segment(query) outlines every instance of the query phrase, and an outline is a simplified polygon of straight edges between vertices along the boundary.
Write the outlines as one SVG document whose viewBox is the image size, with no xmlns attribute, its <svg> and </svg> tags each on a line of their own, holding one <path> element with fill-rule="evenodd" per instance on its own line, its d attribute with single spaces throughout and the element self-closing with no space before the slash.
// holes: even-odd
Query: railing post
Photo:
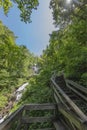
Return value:
<svg viewBox="0 0 87 130">
<path fill-rule="evenodd" d="M 21 111 L 20 116 L 20 117 L 16 130 L 21 130 L 21 122 L 23 111 Z"/>
<path fill-rule="evenodd" d="M 24 108 L 24 106 L 14 112 L 14 113 L 12 113 L 9 117 L 7 117 L 7 119 L 3 122 L 0 124 L 0 130 L 10 130 L 14 128 L 14 130 L 16 129 L 16 126 L 15 126 L 16 123 L 18 123 L 17 129 L 20 130 L 20 129 L 18 129 L 20 125 L 19 126 L 21 120 L 20 120 L 22 116 L 23 108 Z M 18 123 L 19 120 L 19 123 Z M 15 127 L 15 128 L 14 127 Z"/>
<path fill-rule="evenodd" d="M 27 124 L 26 122 L 24 125 L 24 130 L 29 130 L 29 123 Z M 25 116 L 29 116 L 29 112 L 31 112 L 29 110 L 25 110 L 24 115 Z"/>
</svg>

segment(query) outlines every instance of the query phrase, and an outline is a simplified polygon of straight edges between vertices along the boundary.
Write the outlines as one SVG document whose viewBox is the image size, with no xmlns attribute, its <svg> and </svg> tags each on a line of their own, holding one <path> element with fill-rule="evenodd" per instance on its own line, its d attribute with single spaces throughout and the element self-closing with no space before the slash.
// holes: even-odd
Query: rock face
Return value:
<svg viewBox="0 0 87 130">
<path fill-rule="evenodd" d="M 32 68 L 35 74 L 38 74 L 39 72 L 39 68 L 37 64 L 34 64 Z"/>
<path fill-rule="evenodd" d="M 13 107 L 15 102 L 18 102 L 20 100 L 25 89 L 28 84 L 29 83 L 25 83 L 17 89 L 13 94 L 8 103 L 5 107 L 0 113 L 0 123 L 2 123 L 7 116 L 8 116 L 10 111 Z"/>
<path fill-rule="evenodd" d="M 22 95 L 23 92 L 28 84 L 29 83 L 26 83 L 24 84 L 16 90 L 15 97 L 16 95 L 16 101 L 19 101 L 21 99 Z"/>
</svg>

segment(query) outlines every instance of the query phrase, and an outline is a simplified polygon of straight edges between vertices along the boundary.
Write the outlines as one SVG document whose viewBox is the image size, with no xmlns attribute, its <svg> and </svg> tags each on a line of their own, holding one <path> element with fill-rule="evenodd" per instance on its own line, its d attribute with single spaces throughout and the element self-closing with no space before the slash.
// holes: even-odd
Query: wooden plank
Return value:
<svg viewBox="0 0 87 130">
<path fill-rule="evenodd" d="M 56 104 L 50 103 L 46 103 L 42 104 L 26 104 L 24 107 L 25 110 L 53 110 L 54 109 L 55 111 L 56 107 Z"/>
<path fill-rule="evenodd" d="M 44 128 L 42 129 L 32 129 L 35 130 L 55 130 L 55 128 Z"/>
<path fill-rule="evenodd" d="M 85 129 L 82 129 L 83 124 L 83 120 L 82 122 L 81 118 L 77 117 L 74 112 L 73 114 L 71 111 L 68 111 L 62 107 L 60 107 L 59 110 L 60 112 L 65 118 L 68 122 L 73 124 L 77 127 L 75 128 L 78 128 L 78 130 L 83 130 Z"/>
<path fill-rule="evenodd" d="M 53 83 L 54 84 L 56 88 L 61 94 L 72 108 L 74 111 L 75 113 L 76 111 L 76 114 L 84 121 L 82 122 L 87 122 L 87 117 L 77 106 L 64 92 L 55 82 L 51 77 L 52 84 Z"/>
<path fill-rule="evenodd" d="M 21 107 L 21 108 L 17 110 L 9 116 L 7 117 L 5 121 L 0 124 L 0 130 L 9 130 L 12 124 L 12 123 L 16 121 L 16 119 L 19 120 L 21 116 L 22 112 L 24 108 L 24 106 Z"/>
<path fill-rule="evenodd" d="M 64 103 L 67 102 L 63 100 L 65 99 L 62 99 L 62 98 L 58 92 L 57 91 L 55 87 L 53 87 L 54 92 L 54 96 L 56 103 L 58 103 L 59 106 L 58 97 L 60 101 L 69 111 L 70 109 L 70 107 L 66 105 L 68 104 Z"/>
<path fill-rule="evenodd" d="M 26 117 L 22 117 L 22 123 L 30 123 L 43 122 L 53 121 L 55 118 L 55 116 L 50 116 L 48 117 L 28 117 L 30 118 Z"/>
<path fill-rule="evenodd" d="M 86 94 L 87 94 L 87 88 L 84 87 L 70 80 L 66 79 L 66 83 L 73 85 L 73 86 L 79 90 L 80 90 Z"/>
<path fill-rule="evenodd" d="M 69 88 L 78 95 L 82 98 L 87 102 L 87 97 L 81 94 L 82 93 L 77 90 L 73 88 L 69 85 L 67 84 L 68 89 Z"/>
<path fill-rule="evenodd" d="M 58 120 L 53 122 L 54 126 L 56 129 L 57 130 L 69 130 L 67 129 L 66 128 L 62 122 Z"/>
<path fill-rule="evenodd" d="M 12 124 L 12 123 L 16 121 L 16 119 L 19 120 L 21 116 L 21 114 L 24 109 L 27 110 L 47 110 L 51 109 L 49 110 L 56 109 L 56 105 L 54 104 L 48 103 L 44 103 L 46 104 L 29 104 L 28 106 L 28 104 L 22 107 L 10 115 L 4 122 L 0 124 L 0 130 L 9 130 Z M 19 127 L 19 126 L 18 125 L 18 127 Z"/>
</svg>

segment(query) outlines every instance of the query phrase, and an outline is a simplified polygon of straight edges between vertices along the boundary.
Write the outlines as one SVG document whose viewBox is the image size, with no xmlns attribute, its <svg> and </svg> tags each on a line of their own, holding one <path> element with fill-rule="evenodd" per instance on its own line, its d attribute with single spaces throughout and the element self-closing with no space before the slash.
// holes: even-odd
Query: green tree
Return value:
<svg viewBox="0 0 87 130">
<path fill-rule="evenodd" d="M 41 65 L 45 72 L 50 74 L 49 75 L 51 76 L 51 72 L 54 70 L 57 70 L 58 73 L 63 71 L 68 78 L 72 79 L 81 83 L 85 85 L 86 87 L 87 83 L 86 79 L 87 77 L 87 59 L 86 61 L 87 53 L 87 37 L 86 39 L 87 31 L 87 27 L 86 23 L 87 23 L 86 19 L 79 20 L 79 17 L 73 17 L 73 21 L 72 23 L 67 25 L 66 28 L 61 29 L 57 31 L 54 31 L 50 36 L 50 43 L 46 50 L 44 50 L 41 61 Z M 85 16 L 85 11 L 84 14 Z M 80 11 L 79 13 L 81 13 Z"/>
<path fill-rule="evenodd" d="M 52 11 L 54 22 L 55 25 L 60 27 L 62 28 L 66 26 L 66 25 L 71 23 L 72 22 L 72 18 L 74 17 L 78 18 L 77 17 L 81 20 L 82 19 L 86 19 L 87 17 L 87 1 L 85 0 L 79 0 L 81 1 L 77 0 L 71 0 L 68 4 L 68 0 L 51 0 L 50 4 L 50 8 L 52 8 L 53 12 Z M 85 11 L 85 15 L 84 13 Z"/>
<path fill-rule="evenodd" d="M 5 27 L 1 21 L 0 22 L 0 31 L 1 29 L 0 34 L 0 96 L 1 94 L 0 98 L 1 96 L 5 102 L 4 101 L 3 106 L 1 102 L 0 103 L 0 107 L 2 107 L 6 104 L 8 99 L 13 91 L 20 85 L 24 82 L 26 82 L 27 77 L 29 77 L 32 73 L 32 72 L 31 68 L 28 67 L 32 65 L 30 64 L 33 64 L 35 58 L 33 54 L 31 54 L 29 50 L 24 46 L 22 45 L 23 46 L 18 46 L 15 41 L 16 37 L 17 38 L 12 31 L 10 31 L 6 26 Z"/>
<path fill-rule="evenodd" d="M 37 9 L 38 3 L 39 5 L 38 0 L 0 0 L 0 7 L 3 7 L 4 13 L 7 15 L 8 12 L 11 7 L 12 7 L 15 3 L 20 11 L 20 14 L 21 20 L 25 22 L 25 23 L 30 22 L 31 22 L 31 18 L 30 20 L 31 14 L 33 9 Z"/>
</svg>

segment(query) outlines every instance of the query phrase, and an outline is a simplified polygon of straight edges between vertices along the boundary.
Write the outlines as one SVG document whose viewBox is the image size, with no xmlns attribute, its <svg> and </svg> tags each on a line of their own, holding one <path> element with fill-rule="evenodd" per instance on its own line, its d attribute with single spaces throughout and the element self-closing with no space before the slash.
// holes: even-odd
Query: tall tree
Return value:
<svg viewBox="0 0 87 130">
<path fill-rule="evenodd" d="M 3 82 L 4 81 L 6 80 L 10 81 L 8 80 L 13 77 L 13 79 L 16 79 L 15 84 L 17 80 L 17 78 L 21 78 L 29 76 L 29 73 L 31 73 L 29 69 L 28 68 L 30 64 L 31 66 L 32 61 L 33 63 L 34 57 L 25 46 L 20 46 L 16 45 L 15 38 L 16 40 L 16 38 L 13 32 L 9 30 L 6 26 L 5 27 L 1 21 L 0 23 L 0 31 L 1 29 L 0 36 L 0 69 L 1 67 L 0 74 L 0 80 L 1 78 Z M 6 83 L 7 85 L 7 82 L 7 81 L 3 83 Z"/>
<path fill-rule="evenodd" d="M 72 22 L 72 18 L 75 17 L 79 17 L 79 19 L 86 19 L 87 17 L 87 1 L 85 0 L 51 0 L 50 5 L 50 9 L 51 7 L 53 11 L 53 15 L 54 23 L 55 25 L 63 28 L 63 27 Z M 84 13 L 85 11 L 85 15 L 83 15 Z"/>
<path fill-rule="evenodd" d="M 35 58 L 26 47 L 22 45 L 23 46 L 18 46 L 15 41 L 16 38 L 13 32 L 9 30 L 10 29 L 5 26 L 4 26 L 2 22 L 0 20 L 0 31 L 1 29 L 0 34 L 0 108 L 1 108 L 5 106 L 11 94 L 15 89 L 16 88 L 24 82 L 26 81 L 27 77 L 29 77 L 32 73 L 32 72 L 31 68 L 29 68 L 33 62 Z"/>
<path fill-rule="evenodd" d="M 25 23 L 30 22 L 31 22 L 31 18 L 30 20 L 31 14 L 33 9 L 37 9 L 38 3 L 39 5 L 38 0 L 0 0 L 0 7 L 3 7 L 4 12 L 7 16 L 7 14 L 9 10 L 14 4 L 15 3 L 20 11 L 20 14 L 21 20 L 25 22 Z"/>
<path fill-rule="evenodd" d="M 54 32 L 50 35 L 50 43 L 46 50 L 44 50 L 41 61 L 41 65 L 42 67 L 45 71 L 45 73 L 47 73 L 51 74 L 52 71 L 55 70 L 59 73 L 60 71 L 64 71 L 65 75 L 69 78 L 79 82 L 86 86 L 87 84 L 86 78 L 87 78 L 87 44 L 87 36 L 86 38 L 87 32 L 87 23 L 86 19 L 80 19 L 79 21 L 79 17 L 73 17 L 73 22 L 70 24 L 69 24 L 64 28 Z M 84 14 L 83 17 L 84 17 L 86 13 L 84 10 Z M 80 13 L 83 11 L 79 12 Z"/>
</svg>

